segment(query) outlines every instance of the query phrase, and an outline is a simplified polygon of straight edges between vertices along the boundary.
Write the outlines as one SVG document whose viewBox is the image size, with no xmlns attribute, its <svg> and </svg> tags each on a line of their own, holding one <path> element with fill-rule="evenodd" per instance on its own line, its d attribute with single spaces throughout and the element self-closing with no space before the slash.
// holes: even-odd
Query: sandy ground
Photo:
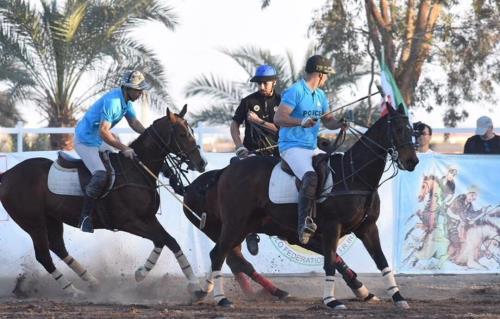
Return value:
<svg viewBox="0 0 500 319">
<path fill-rule="evenodd" d="M 386 318 L 500 318 L 500 275 L 468 275 L 412 276 L 398 275 L 396 279 L 402 293 L 407 299 L 412 309 L 407 310 L 397 309 L 384 291 L 383 283 L 379 275 L 360 275 L 360 278 L 370 290 L 382 299 L 380 303 L 373 304 L 357 301 L 344 283 L 340 280 L 336 281 L 336 296 L 344 302 L 348 309 L 340 311 L 333 311 L 321 305 L 323 276 L 314 274 L 297 277 L 281 276 L 270 277 L 278 287 L 289 292 L 293 296 L 286 301 L 281 301 L 261 290 L 259 286 L 254 285 L 256 293 L 251 296 L 243 295 L 233 280 L 229 277 L 225 279 L 225 295 L 234 302 L 234 309 L 220 309 L 209 295 L 204 301 L 192 304 L 186 289 L 187 284 L 183 278 L 167 276 L 146 278 L 143 283 L 135 283 L 133 278 L 125 276 L 102 279 L 100 288 L 96 291 L 88 291 L 85 296 L 77 299 L 64 296 L 49 275 L 38 278 L 28 277 L 22 281 L 21 290 L 25 295 L 22 299 L 10 292 L 15 286 L 15 281 L 6 279 L 0 280 L 0 318 L 210 318 Z M 78 288 L 85 289 L 84 283 L 75 279 L 75 284 Z"/>
</svg>

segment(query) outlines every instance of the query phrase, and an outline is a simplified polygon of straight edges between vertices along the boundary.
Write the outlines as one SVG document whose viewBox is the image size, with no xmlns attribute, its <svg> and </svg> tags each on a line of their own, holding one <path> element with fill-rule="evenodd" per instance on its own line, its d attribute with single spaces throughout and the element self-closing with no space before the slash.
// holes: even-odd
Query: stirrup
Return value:
<svg viewBox="0 0 500 319">
<path fill-rule="evenodd" d="M 82 215 L 80 219 L 80 223 L 79 228 L 84 232 L 93 233 L 94 231 L 91 216 L 89 215 Z"/>
<path fill-rule="evenodd" d="M 311 237 L 313 236 L 317 229 L 317 225 L 314 223 L 313 219 L 309 216 L 307 216 L 305 220 L 303 225 L 300 228 L 298 232 L 298 236 L 300 243 L 304 244 L 304 245 L 308 243 Z"/>
<path fill-rule="evenodd" d="M 247 235 L 246 240 L 247 250 L 254 256 L 258 254 L 259 250 L 258 244 L 260 241 L 260 237 L 256 234 L 254 233 Z"/>
</svg>

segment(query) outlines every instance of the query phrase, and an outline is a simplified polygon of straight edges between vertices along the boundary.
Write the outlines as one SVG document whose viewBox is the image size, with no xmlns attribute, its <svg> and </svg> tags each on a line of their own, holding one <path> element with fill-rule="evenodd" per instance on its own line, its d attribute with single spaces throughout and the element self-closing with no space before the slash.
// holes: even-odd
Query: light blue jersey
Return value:
<svg viewBox="0 0 500 319">
<path fill-rule="evenodd" d="M 84 116 L 78 123 L 75 130 L 75 134 L 78 140 L 83 144 L 90 146 L 100 146 L 103 141 L 100 135 L 99 130 L 100 123 L 105 121 L 111 123 L 111 127 L 115 126 L 124 116 L 131 118 L 137 118 L 131 101 L 125 102 L 125 100 L 121 88 L 115 88 L 98 99 L 89 109 Z"/>
<path fill-rule="evenodd" d="M 284 91 L 282 95 L 281 103 L 287 105 L 293 109 L 291 117 L 301 120 L 306 117 L 318 118 L 329 110 L 329 103 L 324 91 L 320 89 L 312 91 L 303 78 Z M 310 149 L 315 149 L 317 146 L 317 137 L 320 126 L 319 119 L 317 124 L 310 128 L 304 128 L 300 126 L 288 127 L 280 127 L 279 132 L 279 140 L 278 142 L 280 153 L 290 148 L 295 147 Z"/>
</svg>

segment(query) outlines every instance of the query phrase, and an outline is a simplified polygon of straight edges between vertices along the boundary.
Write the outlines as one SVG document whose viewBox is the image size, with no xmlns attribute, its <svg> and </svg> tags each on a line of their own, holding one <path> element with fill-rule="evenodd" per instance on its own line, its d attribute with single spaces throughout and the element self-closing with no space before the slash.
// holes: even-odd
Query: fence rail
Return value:
<svg viewBox="0 0 500 319">
<path fill-rule="evenodd" d="M 23 152 L 23 141 L 26 134 L 74 134 L 74 127 L 57 127 L 55 128 L 51 127 L 39 128 L 25 127 L 21 121 L 14 127 L 0 127 L 0 134 L 9 134 L 16 135 L 21 138 L 17 138 L 17 152 Z M 206 126 L 199 126 L 193 130 L 200 145 L 204 145 L 204 143 L 218 137 L 230 137 L 229 127 L 218 126 L 214 127 Z M 463 135 L 475 135 L 475 128 L 433 128 L 433 134 L 438 135 L 438 134 Z M 133 134 L 135 133 L 129 126 L 124 128 L 113 128 L 112 131 L 117 134 Z M 334 134 L 339 131 L 325 130 L 319 132 L 325 134 Z M 496 132 L 500 132 L 500 128 L 496 128 Z"/>
</svg>

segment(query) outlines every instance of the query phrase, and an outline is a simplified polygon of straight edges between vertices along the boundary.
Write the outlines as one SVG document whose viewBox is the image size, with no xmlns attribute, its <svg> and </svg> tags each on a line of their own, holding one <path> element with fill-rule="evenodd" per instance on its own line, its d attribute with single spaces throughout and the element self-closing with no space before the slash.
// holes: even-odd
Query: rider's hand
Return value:
<svg viewBox="0 0 500 319">
<path fill-rule="evenodd" d="M 307 128 L 313 127 L 317 123 L 317 119 L 309 117 L 306 117 L 302 119 L 301 124 L 302 127 Z"/>
<path fill-rule="evenodd" d="M 124 150 L 123 149 L 122 154 L 126 157 L 131 159 L 135 159 L 137 156 L 137 155 L 133 149 L 132 148 L 128 148 Z"/>
<path fill-rule="evenodd" d="M 249 111 L 247 114 L 247 120 L 252 123 L 257 124 L 261 124 L 263 120 L 255 113 L 253 111 Z"/>
<path fill-rule="evenodd" d="M 239 147 L 238 147 L 235 152 L 238 157 L 238 158 L 242 159 L 247 157 L 249 154 L 249 153 L 248 149 L 244 146 L 243 145 Z"/>
</svg>

